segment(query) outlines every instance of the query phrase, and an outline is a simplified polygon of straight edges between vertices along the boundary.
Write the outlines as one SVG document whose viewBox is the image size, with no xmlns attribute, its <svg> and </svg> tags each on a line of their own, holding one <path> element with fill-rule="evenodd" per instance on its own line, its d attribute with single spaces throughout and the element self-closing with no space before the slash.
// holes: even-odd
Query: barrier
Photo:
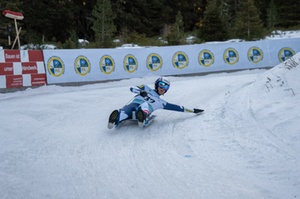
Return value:
<svg viewBox="0 0 300 199">
<path fill-rule="evenodd" d="M 43 50 L 44 59 L 46 68 L 47 84 L 81 82 L 111 80 L 149 76 L 172 75 L 178 75 L 233 70 L 247 69 L 267 67 L 272 67 L 277 65 L 300 51 L 300 38 L 295 39 L 267 40 L 248 42 L 218 43 L 209 43 L 203 44 L 161 47 L 141 48 L 113 49 L 87 49 L 65 50 Z"/>
<path fill-rule="evenodd" d="M 46 78 L 44 62 L 42 51 L 36 50 L 0 50 L 0 88 L 24 87 L 31 86 L 46 85 Z"/>
<path fill-rule="evenodd" d="M 64 50 L 0 50 L 0 88 L 22 87 L 43 85 L 46 84 L 88 82 L 140 77 L 149 76 L 174 75 L 180 75 L 235 70 L 271 67 L 275 66 L 289 58 L 300 51 L 300 38 L 295 39 L 267 40 L 253 42 L 215 43 L 161 47 L 118 49 L 86 49 Z"/>
</svg>

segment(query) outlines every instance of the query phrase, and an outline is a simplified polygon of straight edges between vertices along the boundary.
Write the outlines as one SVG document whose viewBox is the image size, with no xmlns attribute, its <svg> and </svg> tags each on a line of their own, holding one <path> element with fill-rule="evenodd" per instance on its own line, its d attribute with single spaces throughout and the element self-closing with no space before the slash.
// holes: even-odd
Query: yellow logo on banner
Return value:
<svg viewBox="0 0 300 199">
<path fill-rule="evenodd" d="M 147 64 L 148 68 L 152 71 L 156 71 L 161 68 L 162 64 L 162 60 L 160 56 L 156 54 L 150 54 L 147 59 Z"/>
<path fill-rule="evenodd" d="M 259 48 L 255 47 L 254 47 L 250 48 L 250 49 L 248 53 L 248 57 L 251 62 L 256 63 L 260 62 L 262 60 L 263 56 L 262 52 Z"/>
<path fill-rule="evenodd" d="M 113 72 L 114 70 L 114 62 L 112 58 L 110 56 L 106 55 L 102 57 L 100 63 L 100 67 L 103 73 L 104 72 L 105 74 L 109 74 Z"/>
<path fill-rule="evenodd" d="M 173 57 L 173 64 L 176 68 L 181 69 L 185 68 L 188 64 L 188 58 L 186 54 L 182 52 L 180 52 L 176 53 Z"/>
<path fill-rule="evenodd" d="M 76 59 L 75 64 L 75 69 L 77 73 L 83 76 L 87 74 L 90 70 L 90 63 L 87 58 L 83 56 L 80 56 Z"/>
<path fill-rule="evenodd" d="M 56 77 L 58 77 L 62 75 L 64 71 L 64 65 L 60 58 L 56 57 L 51 57 L 48 62 L 48 67 L 50 74 L 51 74 Z"/>
<path fill-rule="evenodd" d="M 225 62 L 231 65 L 235 64 L 238 60 L 238 55 L 237 51 L 231 48 L 227 49 L 224 53 L 224 58 Z"/>
<path fill-rule="evenodd" d="M 279 54 L 279 58 L 281 62 L 283 62 L 290 58 L 294 56 L 294 51 L 292 49 L 288 48 L 284 48 L 280 50 Z"/>
<path fill-rule="evenodd" d="M 137 62 L 136 58 L 132 55 L 127 55 L 124 60 L 124 67 L 127 72 L 132 73 L 137 70 L 138 63 Z"/>
<path fill-rule="evenodd" d="M 199 63 L 205 67 L 208 67 L 213 64 L 214 60 L 214 56 L 213 55 L 210 51 L 206 50 L 204 50 L 200 52 L 199 57 Z"/>
</svg>

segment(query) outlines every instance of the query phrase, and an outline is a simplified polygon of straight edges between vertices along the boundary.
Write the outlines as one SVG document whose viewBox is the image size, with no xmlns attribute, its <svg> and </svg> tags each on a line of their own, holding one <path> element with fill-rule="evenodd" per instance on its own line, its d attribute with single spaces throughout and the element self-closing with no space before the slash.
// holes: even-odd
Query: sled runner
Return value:
<svg viewBox="0 0 300 199">
<path fill-rule="evenodd" d="M 114 110 L 111 114 L 109 118 L 108 124 L 108 128 L 110 129 L 120 127 L 118 126 L 128 121 L 137 122 L 140 127 L 145 127 L 151 124 L 154 120 L 156 116 L 157 115 L 151 115 L 147 117 L 143 120 L 141 120 L 141 116 L 139 117 L 138 118 L 139 112 L 139 110 L 135 111 L 132 111 L 132 118 L 128 120 L 120 122 L 120 117 L 121 111 L 119 110 Z"/>
</svg>

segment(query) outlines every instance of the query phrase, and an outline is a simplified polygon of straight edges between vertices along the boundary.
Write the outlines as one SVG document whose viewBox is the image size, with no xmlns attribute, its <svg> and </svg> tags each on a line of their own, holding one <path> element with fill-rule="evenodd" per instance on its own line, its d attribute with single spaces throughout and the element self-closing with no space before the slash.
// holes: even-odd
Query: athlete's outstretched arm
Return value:
<svg viewBox="0 0 300 199">
<path fill-rule="evenodd" d="M 163 108 L 164 109 L 174 111 L 185 112 L 196 113 L 200 113 L 204 111 L 205 110 L 199 109 L 192 109 L 177 105 L 169 103 L 166 103 Z"/>
</svg>

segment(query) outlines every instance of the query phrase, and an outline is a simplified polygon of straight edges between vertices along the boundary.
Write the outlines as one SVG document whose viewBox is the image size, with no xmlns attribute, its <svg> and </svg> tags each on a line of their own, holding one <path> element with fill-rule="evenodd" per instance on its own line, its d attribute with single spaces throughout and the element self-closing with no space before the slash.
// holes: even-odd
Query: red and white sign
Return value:
<svg viewBox="0 0 300 199">
<path fill-rule="evenodd" d="M 9 75 L 7 76 L 6 77 L 6 88 L 15 87 L 23 87 L 23 79 L 22 75 Z"/>
<path fill-rule="evenodd" d="M 5 50 L 4 56 L 5 60 L 5 62 L 21 62 L 20 50 Z"/>
<path fill-rule="evenodd" d="M 5 17 L 12 18 L 13 19 L 22 20 L 24 17 L 22 13 L 10 11 L 11 10 L 4 10 L 3 15 L 5 15 Z"/>
<path fill-rule="evenodd" d="M 45 69 L 42 51 L 34 50 L 0 50 L 0 88 L 20 87 L 27 86 L 31 86 L 46 85 L 46 78 Z"/>
<path fill-rule="evenodd" d="M 38 72 L 38 70 L 36 62 L 23 62 L 25 63 L 21 63 L 22 67 L 22 74 L 37 74 Z"/>
<path fill-rule="evenodd" d="M 15 74 L 13 72 L 13 63 L 0 63 L 0 75 L 11 75 Z"/>
</svg>

